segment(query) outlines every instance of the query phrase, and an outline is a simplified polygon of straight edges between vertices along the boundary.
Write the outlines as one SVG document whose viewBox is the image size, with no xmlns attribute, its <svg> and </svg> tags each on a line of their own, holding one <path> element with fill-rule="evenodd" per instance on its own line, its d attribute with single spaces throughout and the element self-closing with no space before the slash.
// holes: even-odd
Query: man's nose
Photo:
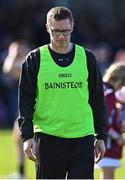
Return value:
<svg viewBox="0 0 125 180">
<path fill-rule="evenodd" d="M 61 33 L 60 31 L 59 38 L 64 38 L 65 37 L 62 31 Z"/>
</svg>

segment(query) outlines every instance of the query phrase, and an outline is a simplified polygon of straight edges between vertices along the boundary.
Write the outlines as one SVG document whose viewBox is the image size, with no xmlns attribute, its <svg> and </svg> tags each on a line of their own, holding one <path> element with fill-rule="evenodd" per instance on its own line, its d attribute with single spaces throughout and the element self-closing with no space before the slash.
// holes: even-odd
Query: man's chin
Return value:
<svg viewBox="0 0 125 180">
<path fill-rule="evenodd" d="M 66 41 L 59 41 L 57 44 L 58 46 L 63 47 L 67 46 L 67 45 Z"/>
</svg>

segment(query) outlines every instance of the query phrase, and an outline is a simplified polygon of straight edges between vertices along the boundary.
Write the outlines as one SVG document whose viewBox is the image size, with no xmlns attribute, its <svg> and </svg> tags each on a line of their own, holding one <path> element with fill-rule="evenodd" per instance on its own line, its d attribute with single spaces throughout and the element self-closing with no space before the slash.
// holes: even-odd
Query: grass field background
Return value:
<svg viewBox="0 0 125 180">
<path fill-rule="evenodd" d="M 16 172 L 17 172 L 17 161 L 16 152 L 14 146 L 12 132 L 11 130 L 0 130 L 0 178 L 5 179 L 3 178 L 7 178 L 7 176 L 12 174 Z M 34 179 L 35 177 L 35 166 L 33 162 L 29 160 L 26 160 L 26 177 L 30 179 Z M 125 179 L 125 149 L 124 147 L 122 162 L 122 167 L 116 170 L 115 180 L 116 179 Z M 95 179 L 98 179 L 99 177 L 99 172 L 96 168 L 95 173 Z"/>
</svg>

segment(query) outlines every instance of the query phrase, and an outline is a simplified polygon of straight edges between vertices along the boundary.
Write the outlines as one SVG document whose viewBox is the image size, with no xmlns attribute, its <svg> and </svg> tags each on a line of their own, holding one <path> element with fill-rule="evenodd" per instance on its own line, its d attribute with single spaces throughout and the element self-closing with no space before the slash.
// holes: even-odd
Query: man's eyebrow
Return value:
<svg viewBox="0 0 125 180">
<path fill-rule="evenodd" d="M 71 28 L 63 29 L 57 29 L 55 28 L 51 30 L 63 31 L 70 30 L 71 30 Z"/>
</svg>

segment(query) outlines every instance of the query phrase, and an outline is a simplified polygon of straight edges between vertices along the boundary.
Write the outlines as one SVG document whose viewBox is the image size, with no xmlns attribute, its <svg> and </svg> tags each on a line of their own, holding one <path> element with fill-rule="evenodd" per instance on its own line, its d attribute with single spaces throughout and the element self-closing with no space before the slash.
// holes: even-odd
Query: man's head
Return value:
<svg viewBox="0 0 125 180">
<path fill-rule="evenodd" d="M 56 21 L 62 20 L 69 19 L 70 24 L 73 25 L 74 23 L 73 17 L 71 12 L 68 8 L 64 7 L 55 7 L 51 9 L 50 10 L 47 14 L 47 24 L 49 25 L 53 23 L 53 20 Z"/>
<path fill-rule="evenodd" d="M 46 26 L 47 30 L 50 35 L 50 39 L 52 43 L 56 45 L 57 47 L 61 45 L 62 46 L 64 46 L 70 42 L 71 33 L 73 30 L 74 22 L 71 11 L 68 8 L 64 7 L 55 7 L 51 9 L 50 10 L 47 14 L 47 21 Z"/>
</svg>

